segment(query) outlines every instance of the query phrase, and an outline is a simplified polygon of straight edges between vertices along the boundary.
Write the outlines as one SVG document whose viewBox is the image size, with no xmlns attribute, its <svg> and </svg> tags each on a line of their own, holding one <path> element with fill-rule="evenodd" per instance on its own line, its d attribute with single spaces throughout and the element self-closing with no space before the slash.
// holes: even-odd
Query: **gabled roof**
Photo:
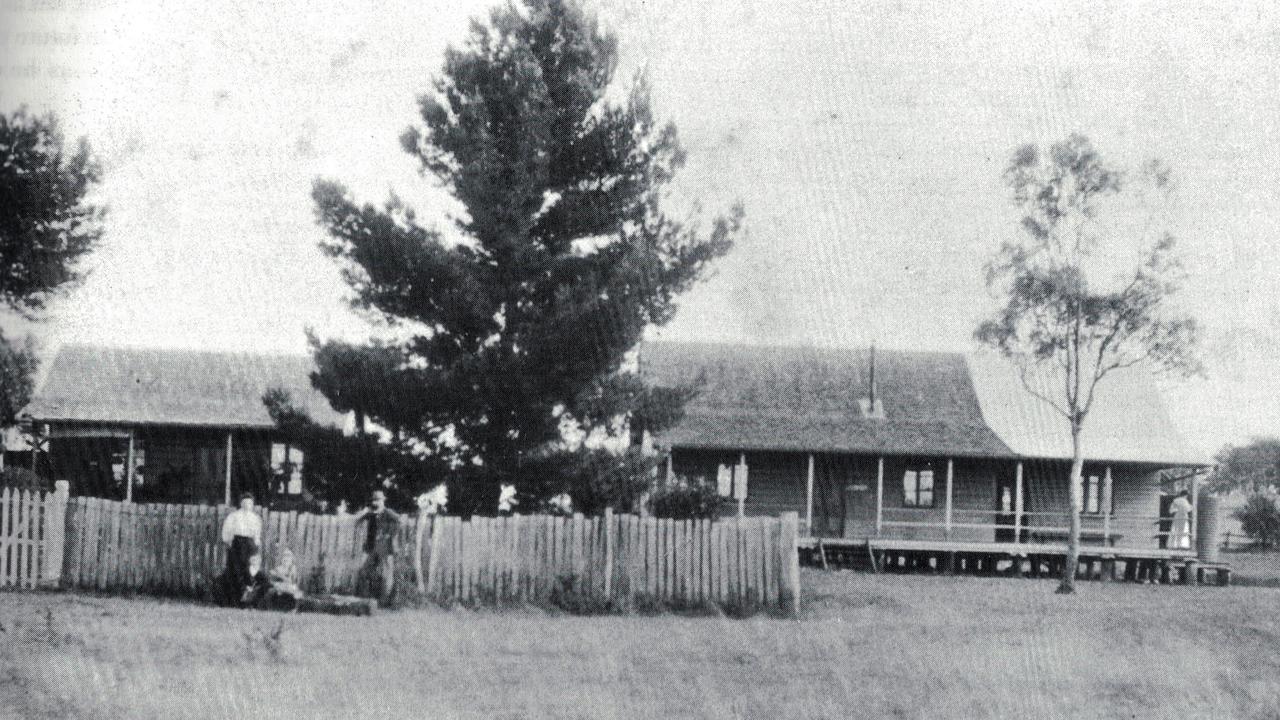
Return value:
<svg viewBox="0 0 1280 720">
<path fill-rule="evenodd" d="M 1171 466 L 1207 466 L 1213 464 L 1203 450 L 1187 442 L 1176 429 L 1162 401 L 1149 370 L 1136 366 L 1110 372 L 1099 382 L 1094 403 L 1085 421 L 1082 437 L 1082 445 L 1086 459 L 1097 461 L 1156 463 Z M 1018 454 L 1029 457 L 1061 459 L 1072 457 L 1070 433 L 1066 419 L 1044 400 L 1027 390 L 1014 366 L 1001 358 L 985 353 L 968 357 L 972 375 L 986 423 Z M 1061 376 L 1041 369 L 1028 374 L 1027 383 L 1040 395 L 1054 399 L 1063 393 Z"/>
<path fill-rule="evenodd" d="M 1070 433 L 1066 421 L 1024 388 L 1015 369 L 998 356 L 876 350 L 877 398 L 883 402 L 883 418 L 868 417 L 861 402 L 869 392 L 869 351 L 854 349 L 656 342 L 642 345 L 638 364 L 647 381 L 664 386 L 703 382 L 701 393 L 686 405 L 685 419 L 656 438 L 657 443 L 673 447 L 735 450 L 870 453 L 894 455 L 1071 459 Z M 1132 368 L 1107 376 L 1086 424 L 1085 451 L 1086 459 L 1171 466 L 1208 464 L 1204 455 L 1186 444 L 1174 427 L 1147 372 Z M 1036 379 L 1049 394 L 1057 388 L 1049 377 Z"/>
<path fill-rule="evenodd" d="M 53 360 L 43 382 L 24 412 L 38 421 L 68 421 L 123 425 L 142 424 L 240 428 L 269 428 L 274 426 L 261 399 L 269 387 L 287 389 L 295 404 L 307 410 L 314 421 L 341 427 L 344 419 L 310 383 L 311 357 L 162 349 L 120 348 L 80 345 L 64 345 Z"/>
<path fill-rule="evenodd" d="M 701 393 L 686 405 L 684 421 L 657 437 L 659 443 L 675 447 L 832 452 L 852 452 L 969 457 L 1011 457 L 1015 454 L 984 422 L 963 355 L 928 352 L 877 351 L 876 368 L 877 399 L 883 404 L 883 417 L 868 417 L 860 401 L 868 396 L 870 363 L 868 350 L 691 343 L 644 343 L 639 354 L 640 373 L 652 384 L 680 385 L 702 380 Z"/>
</svg>

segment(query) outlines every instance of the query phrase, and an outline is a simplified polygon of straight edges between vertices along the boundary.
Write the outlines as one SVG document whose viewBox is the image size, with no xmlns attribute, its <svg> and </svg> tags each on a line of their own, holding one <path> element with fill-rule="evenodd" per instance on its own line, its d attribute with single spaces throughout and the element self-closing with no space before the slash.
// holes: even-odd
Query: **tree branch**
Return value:
<svg viewBox="0 0 1280 720">
<path fill-rule="evenodd" d="M 1065 410 L 1055 401 L 1031 385 L 1028 376 L 1028 369 L 1024 364 L 1018 363 L 1019 378 L 1023 386 L 1026 391 L 1047 404 L 1057 413 L 1070 420 L 1070 413 Z"/>
</svg>

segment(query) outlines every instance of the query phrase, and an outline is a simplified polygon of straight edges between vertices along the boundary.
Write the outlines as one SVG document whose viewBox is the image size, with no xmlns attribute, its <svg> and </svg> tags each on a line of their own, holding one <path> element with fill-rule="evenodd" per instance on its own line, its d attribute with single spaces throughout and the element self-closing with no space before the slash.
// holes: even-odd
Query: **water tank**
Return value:
<svg viewBox="0 0 1280 720">
<path fill-rule="evenodd" d="M 1206 491 L 1200 491 L 1197 503 L 1198 516 L 1196 520 L 1197 556 L 1201 562 L 1218 562 L 1220 546 L 1220 528 L 1221 504 L 1218 498 Z"/>
</svg>

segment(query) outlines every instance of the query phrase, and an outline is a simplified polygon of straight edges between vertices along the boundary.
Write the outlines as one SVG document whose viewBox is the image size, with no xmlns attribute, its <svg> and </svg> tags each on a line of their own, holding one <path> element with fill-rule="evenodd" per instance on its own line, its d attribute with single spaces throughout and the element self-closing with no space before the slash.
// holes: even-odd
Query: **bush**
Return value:
<svg viewBox="0 0 1280 720">
<path fill-rule="evenodd" d="M 589 594 L 580 589 L 581 578 L 574 576 L 559 576 L 548 600 L 548 604 L 552 607 L 573 615 L 599 615 L 616 613 L 618 609 L 611 600 L 596 597 Z"/>
<path fill-rule="evenodd" d="M 559 452 L 523 460 L 522 477 L 514 479 L 521 508 L 545 508 L 547 501 L 565 492 L 572 498 L 573 511 L 596 516 L 610 507 L 620 510 L 631 510 L 650 485 L 652 472 L 658 460 L 657 456 L 647 456 L 637 447 L 631 447 L 620 453 L 604 448 L 590 448 L 585 446 L 571 452 Z"/>
<path fill-rule="evenodd" d="M 664 600 L 646 593 L 632 593 L 609 599 L 601 598 L 584 591 L 581 586 L 582 579 L 577 576 L 560 576 L 547 601 L 547 607 L 573 615 L 653 615 L 676 614 L 693 616 L 748 617 L 761 610 L 758 606 L 731 607 L 726 611 L 711 601 L 680 601 Z"/>
<path fill-rule="evenodd" d="M 0 472 L 0 487 L 9 487 L 22 490 L 34 490 L 44 492 L 52 492 L 54 489 L 52 481 L 27 468 L 10 466 Z"/>
<path fill-rule="evenodd" d="M 1251 495 L 1243 506 L 1235 510 L 1233 516 L 1241 522 L 1243 532 L 1256 540 L 1264 547 L 1274 547 L 1280 540 L 1280 509 L 1271 495 L 1259 492 Z"/>
<path fill-rule="evenodd" d="M 673 483 L 661 486 L 653 491 L 649 500 L 650 511 L 655 517 L 677 519 L 703 519 L 717 517 L 721 500 L 716 487 L 707 483 L 678 478 Z"/>
</svg>

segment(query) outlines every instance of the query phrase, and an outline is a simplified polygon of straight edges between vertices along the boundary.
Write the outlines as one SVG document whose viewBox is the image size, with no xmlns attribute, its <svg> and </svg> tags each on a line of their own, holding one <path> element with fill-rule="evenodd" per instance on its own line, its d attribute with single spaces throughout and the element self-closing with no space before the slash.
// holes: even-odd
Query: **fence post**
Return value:
<svg viewBox="0 0 1280 720">
<path fill-rule="evenodd" d="M 798 516 L 797 512 L 786 512 L 781 515 L 780 544 L 781 556 L 779 566 L 780 579 L 783 581 L 779 589 L 782 607 L 793 616 L 799 616 L 800 598 L 800 588 L 798 546 L 797 540 Z"/>
<path fill-rule="evenodd" d="M 614 517 L 612 508 L 606 508 L 604 512 L 603 528 L 604 532 L 604 598 L 606 602 L 612 599 L 613 579 L 613 557 L 614 553 L 613 544 Z"/>
<path fill-rule="evenodd" d="M 44 563 L 40 577 L 40 586 L 45 587 L 57 587 L 61 581 L 65 543 L 65 517 L 69 496 L 69 483 L 65 480 L 57 480 L 54 493 L 45 496 Z"/>
<path fill-rule="evenodd" d="M 430 522 L 430 517 L 424 508 L 420 508 L 416 520 L 413 565 L 418 593 L 424 597 L 426 590 L 426 585 L 424 577 L 422 561 L 423 540 L 427 523 Z"/>
<path fill-rule="evenodd" d="M 441 586 L 443 580 L 440 566 L 442 554 L 441 544 L 446 542 L 445 535 L 447 519 L 444 515 L 432 519 L 432 530 L 430 552 L 427 570 L 427 595 L 437 600 L 443 597 Z"/>
</svg>

